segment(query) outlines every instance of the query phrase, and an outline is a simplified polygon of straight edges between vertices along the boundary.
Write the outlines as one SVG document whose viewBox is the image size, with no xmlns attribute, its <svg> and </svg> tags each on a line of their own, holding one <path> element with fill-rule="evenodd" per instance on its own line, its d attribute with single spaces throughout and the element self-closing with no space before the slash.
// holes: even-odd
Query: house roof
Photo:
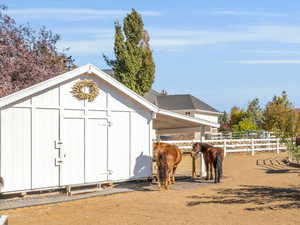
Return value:
<svg viewBox="0 0 300 225">
<path fill-rule="evenodd" d="M 184 94 L 182 95 L 161 95 L 157 97 L 157 105 L 161 108 L 169 110 L 201 110 L 205 111 L 218 112 L 218 111 L 204 102 L 193 96 L 189 94 Z"/>
<path fill-rule="evenodd" d="M 7 96 L 0 98 L 0 108 L 37 93 L 44 90 L 52 87 L 61 83 L 72 79 L 84 74 L 92 74 L 98 77 L 113 86 L 126 95 L 154 113 L 171 117 L 178 120 L 183 125 L 185 120 L 192 126 L 197 126 L 204 125 L 216 127 L 219 127 L 219 124 L 208 121 L 202 119 L 194 118 L 165 110 L 160 108 L 156 105 L 147 100 L 130 89 L 115 79 L 111 76 L 91 64 L 87 64 L 71 71 L 65 73 L 52 78 L 45 81 L 32 86 L 21 90 Z"/>
<path fill-rule="evenodd" d="M 154 104 L 163 109 L 170 110 L 196 110 L 208 112 L 213 113 L 220 113 L 220 112 L 211 106 L 195 97 L 194 96 L 189 94 L 175 95 L 169 95 L 161 94 L 153 90 L 151 90 L 145 94 L 144 97 L 153 104 Z"/>
</svg>

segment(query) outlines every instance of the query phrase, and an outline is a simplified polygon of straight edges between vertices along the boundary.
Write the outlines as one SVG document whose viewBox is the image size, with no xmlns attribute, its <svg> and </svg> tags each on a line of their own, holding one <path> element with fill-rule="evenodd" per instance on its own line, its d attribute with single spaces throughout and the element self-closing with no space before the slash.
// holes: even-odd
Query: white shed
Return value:
<svg viewBox="0 0 300 225">
<path fill-rule="evenodd" d="M 49 188 L 63 187 L 67 185 L 81 185 L 97 183 L 104 181 L 119 181 L 139 179 L 152 176 L 152 138 L 153 122 L 156 129 L 161 129 L 159 124 L 163 124 L 162 129 L 169 129 L 178 127 L 196 127 L 207 122 L 159 109 L 155 106 L 94 66 L 88 64 L 0 99 L 0 175 L 4 180 L 4 187 L 1 192 L 17 192 Z M 97 86 L 100 94 L 92 101 L 77 99 L 71 91 L 78 82 L 88 80 Z M 83 93 L 90 90 L 83 87 Z"/>
</svg>

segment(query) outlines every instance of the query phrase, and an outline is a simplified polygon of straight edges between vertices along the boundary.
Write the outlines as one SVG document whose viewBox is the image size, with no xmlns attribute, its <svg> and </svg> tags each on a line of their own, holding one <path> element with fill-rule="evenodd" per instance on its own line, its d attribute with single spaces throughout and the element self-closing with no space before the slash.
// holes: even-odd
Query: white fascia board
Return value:
<svg viewBox="0 0 300 225">
<path fill-rule="evenodd" d="M 220 115 L 224 114 L 221 112 L 207 111 L 205 110 L 195 109 L 193 111 L 197 113 L 197 112 L 202 113 L 211 114 L 216 115 Z"/>
<path fill-rule="evenodd" d="M 19 91 L 7 96 L 0 99 L 0 108 L 4 106 L 36 93 L 46 89 L 53 86 L 57 85 L 63 82 L 81 75 L 85 73 L 90 73 L 94 74 L 105 81 L 111 85 L 115 87 L 151 111 L 158 112 L 158 107 L 154 105 L 133 91 L 128 88 L 127 87 L 96 67 L 90 64 L 87 64 L 71 71 L 65 73 L 61 75 L 56 76 L 52 78 L 27 88 Z"/>
<path fill-rule="evenodd" d="M 186 116 L 181 114 L 166 110 L 160 109 L 159 110 L 159 114 L 165 115 L 176 118 L 192 122 L 197 123 L 200 125 L 204 125 L 219 128 L 220 126 L 220 124 L 212 122 L 206 120 L 200 119 L 194 117 Z"/>
<path fill-rule="evenodd" d="M 173 110 L 171 111 L 178 112 L 185 112 L 189 111 L 187 112 L 202 113 L 214 115 L 221 115 L 224 113 L 220 112 L 211 111 L 196 109 L 181 109 L 179 110 Z"/>
</svg>

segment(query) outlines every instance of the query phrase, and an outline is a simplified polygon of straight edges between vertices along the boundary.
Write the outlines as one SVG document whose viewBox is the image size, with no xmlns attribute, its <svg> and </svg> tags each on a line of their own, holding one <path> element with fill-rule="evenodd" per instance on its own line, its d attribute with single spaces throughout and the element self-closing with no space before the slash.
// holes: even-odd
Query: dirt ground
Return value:
<svg viewBox="0 0 300 225">
<path fill-rule="evenodd" d="M 67 225 L 91 225 L 96 224 L 111 225 L 169 225 L 197 224 L 214 225 L 274 225 L 278 224 L 283 225 L 300 224 L 300 168 L 286 166 L 281 160 L 286 157 L 286 152 L 279 155 L 271 153 L 260 153 L 255 156 L 236 154 L 229 155 L 225 158 L 224 167 L 224 178 L 220 184 L 212 184 L 200 186 L 194 189 L 159 191 L 140 191 L 92 198 L 70 202 L 12 210 L 2 211 L 0 213 L 9 215 L 9 225 L 54 225 L 58 224 Z M 185 158 L 178 173 L 189 171 L 191 165 L 189 157 Z"/>
</svg>

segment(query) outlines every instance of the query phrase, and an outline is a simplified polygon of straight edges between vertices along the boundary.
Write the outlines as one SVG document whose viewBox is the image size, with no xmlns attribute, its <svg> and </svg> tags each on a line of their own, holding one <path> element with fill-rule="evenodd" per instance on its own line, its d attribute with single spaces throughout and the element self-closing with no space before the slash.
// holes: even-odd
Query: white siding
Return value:
<svg viewBox="0 0 300 225">
<path fill-rule="evenodd" d="M 218 115 L 214 115 L 202 113 L 201 114 L 197 113 L 196 114 L 195 112 L 194 117 L 208 121 L 216 123 L 218 123 Z"/>
<path fill-rule="evenodd" d="M 22 108 L 18 109 L 11 108 L 4 110 L 3 109 L 1 119 L 2 119 L 1 138 L 1 176 L 4 178 L 5 184 L 3 191 L 11 191 L 29 189 L 31 188 L 31 113 L 30 109 Z"/>
<path fill-rule="evenodd" d="M 149 143 L 150 131 L 149 124 L 151 116 L 149 113 L 141 112 L 136 112 L 131 114 L 131 144 L 132 142 L 131 149 L 131 178 L 138 178 L 147 177 L 151 175 L 152 161 Z"/>
<path fill-rule="evenodd" d="M 45 106 L 52 107 L 50 106 L 55 107 L 59 106 L 59 89 L 60 88 L 56 87 L 49 90 L 47 90 L 43 92 L 36 96 L 32 97 L 32 103 L 34 106 L 45 107 Z"/>
<path fill-rule="evenodd" d="M 109 180 L 121 180 L 129 178 L 129 174 L 130 164 L 129 166 L 130 158 L 130 141 L 129 112 L 111 112 L 111 119 L 112 125 L 109 129 L 108 137 L 109 142 L 108 147 L 108 169 L 112 171 L 112 173 L 109 177 Z"/>
</svg>

